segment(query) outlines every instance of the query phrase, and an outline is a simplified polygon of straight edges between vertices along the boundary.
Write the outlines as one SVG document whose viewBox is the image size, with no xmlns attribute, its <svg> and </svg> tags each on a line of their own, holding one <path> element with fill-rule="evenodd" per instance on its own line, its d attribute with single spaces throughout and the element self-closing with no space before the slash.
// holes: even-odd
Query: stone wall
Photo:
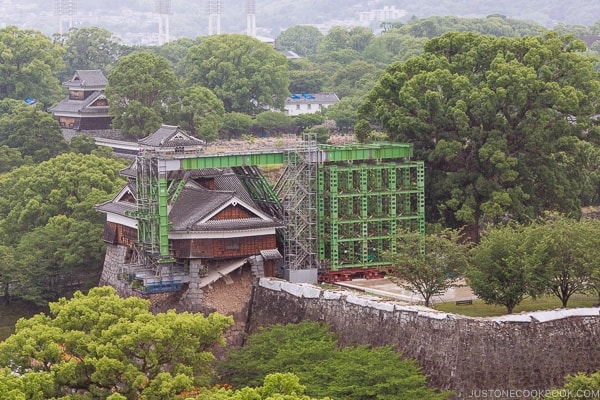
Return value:
<svg viewBox="0 0 600 400">
<path fill-rule="evenodd" d="M 148 299 L 151 303 L 151 312 L 164 312 L 170 309 L 174 309 L 178 311 L 201 312 L 207 314 L 213 312 L 218 312 L 224 315 L 233 316 L 234 324 L 225 334 L 228 346 L 240 347 L 245 339 L 246 325 L 252 290 L 252 283 L 256 273 L 260 273 L 259 265 L 252 262 L 252 266 L 246 265 L 222 278 L 208 286 L 200 287 L 197 265 L 191 268 L 190 282 L 184 286 L 180 292 L 161 293 L 144 295 L 131 289 L 128 282 L 117 279 L 125 260 L 127 247 L 122 245 L 107 244 L 104 264 L 100 280 L 100 286 L 107 285 L 113 286 L 121 297 L 139 296 Z"/>
<path fill-rule="evenodd" d="M 410 306 L 352 292 L 328 290 L 305 284 L 294 284 L 284 281 L 262 278 L 255 290 L 249 326 L 250 333 L 262 326 L 291 323 L 309 320 L 328 322 L 339 335 L 342 344 L 392 345 L 407 357 L 416 359 L 435 387 L 454 390 L 457 398 L 481 397 L 482 391 L 497 390 L 542 390 L 562 386 L 565 375 L 580 371 L 589 372 L 600 370 L 600 310 L 596 308 L 547 311 L 490 318 L 472 318 L 449 314 L 418 306 Z M 494 398 L 503 398 L 500 392 L 496 392 Z"/>
</svg>

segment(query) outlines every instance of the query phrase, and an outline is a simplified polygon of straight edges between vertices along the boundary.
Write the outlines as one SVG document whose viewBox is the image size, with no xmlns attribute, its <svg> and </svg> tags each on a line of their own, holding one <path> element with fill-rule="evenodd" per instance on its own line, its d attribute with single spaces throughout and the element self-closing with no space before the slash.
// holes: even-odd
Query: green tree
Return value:
<svg viewBox="0 0 600 400">
<path fill-rule="evenodd" d="M 471 266 L 466 273 L 467 281 L 470 287 L 477 296 L 488 304 L 505 306 L 509 315 L 513 310 L 527 295 L 532 294 L 532 280 L 531 255 L 529 251 L 530 245 L 527 231 L 521 226 L 517 228 L 506 226 L 496 228 L 484 235 L 479 243 L 471 252 Z"/>
<path fill-rule="evenodd" d="M 15 244 L 23 234 L 45 225 L 52 216 L 63 215 L 78 220 L 103 224 L 104 220 L 102 215 L 94 211 L 94 205 L 107 200 L 121 188 L 123 182 L 118 170 L 124 167 L 123 162 L 94 155 L 87 155 L 68 153 L 34 166 L 24 166 L 16 169 L 5 175 L 0 182 L 0 227 L 6 232 L 11 232 L 9 242 Z"/>
<path fill-rule="evenodd" d="M 214 356 L 211 351 L 215 345 L 224 345 L 223 331 L 232 324 L 232 318 L 213 313 L 206 317 L 202 314 L 176 313 L 172 310 L 166 313 L 153 314 L 149 311 L 150 301 L 134 297 L 124 299 L 119 297 L 111 287 L 93 288 L 87 295 L 77 291 L 71 300 L 63 298 L 54 303 L 50 303 L 50 315 L 39 314 L 27 320 L 23 319 L 17 322 L 15 333 L 0 344 L 0 365 L 13 371 L 23 380 L 38 376 L 46 380 L 47 385 L 40 388 L 46 393 L 53 392 L 65 399 L 107 399 L 111 394 L 118 393 L 128 398 L 166 399 L 167 392 L 161 397 L 149 396 L 162 381 L 176 382 L 183 389 L 208 385 L 212 379 Z M 5 380 L 0 374 L 0 388 Z"/>
<path fill-rule="evenodd" d="M 106 92 L 109 104 L 109 113 L 113 118 L 113 127 L 120 129 L 123 133 L 139 137 L 149 134 L 157 130 L 165 117 L 169 105 L 173 103 L 179 85 L 171 64 L 165 58 L 150 52 L 138 52 L 120 58 L 117 64 L 109 74 Z"/>
<path fill-rule="evenodd" d="M 423 53 L 425 44 L 428 39 L 422 38 L 416 38 L 411 35 L 401 33 L 395 30 L 392 30 L 374 38 L 365 49 L 363 53 L 364 59 L 384 65 L 388 65 L 394 62 L 403 62 L 412 56 L 417 56 Z"/>
<path fill-rule="evenodd" d="M 325 53 L 345 49 L 351 49 L 359 53 L 363 51 L 375 37 L 373 33 L 369 28 L 361 27 L 354 27 L 349 29 L 337 26 L 330 29 L 327 35 L 320 41 L 318 48 L 318 53 Z"/>
<path fill-rule="evenodd" d="M 253 123 L 252 117 L 248 115 L 243 113 L 233 112 L 229 112 L 224 114 L 222 129 L 221 127 L 222 136 L 228 139 L 240 137 L 240 136 L 248 131 L 252 127 Z"/>
<path fill-rule="evenodd" d="M 319 125 L 323 124 L 325 122 L 325 118 L 322 112 L 302 114 L 293 117 L 293 123 L 297 126 L 302 130 L 304 130 Z"/>
<path fill-rule="evenodd" d="M 288 28 L 279 34 L 276 40 L 276 48 L 279 50 L 290 50 L 303 57 L 309 56 L 315 53 L 323 36 L 319 29 L 311 26 L 300 25 Z"/>
<path fill-rule="evenodd" d="M 328 396 L 337 399 L 442 399 L 447 397 L 447 393 L 438 393 L 427 387 L 425 376 L 421 374 L 415 362 L 411 360 L 404 360 L 390 347 L 371 348 L 367 346 L 337 348 L 337 338 L 324 326 L 311 321 L 283 326 L 279 325 L 266 329 L 262 329 L 249 337 L 248 344 L 240 349 L 229 351 L 226 360 L 220 363 L 218 369 L 226 382 L 232 383 L 235 387 L 259 386 L 267 374 L 279 372 L 293 373 L 299 377 L 301 384 L 306 386 L 306 395 L 319 397 Z"/>
<path fill-rule="evenodd" d="M 543 223 L 536 224 L 532 229 L 532 235 L 536 235 L 532 241 L 531 252 L 533 254 L 535 283 L 539 291 L 544 291 L 558 297 L 562 303 L 563 309 L 567 307 L 569 299 L 574 293 L 584 293 L 593 289 L 598 270 L 598 260 L 600 256 L 600 240 L 596 234 L 600 229 L 600 221 L 592 219 L 584 219 L 580 221 L 559 216 L 552 216 Z"/>
<path fill-rule="evenodd" d="M 58 100 L 63 93 L 56 75 L 62 68 L 62 55 L 64 51 L 62 47 L 52 43 L 50 39 L 40 32 L 32 30 L 21 30 L 14 26 L 10 26 L 0 30 L 0 99 L 8 98 L 22 100 L 29 98 L 33 98 L 47 105 L 51 104 Z"/>
<path fill-rule="evenodd" d="M 568 375 L 566 378 L 566 383 L 562 388 L 550 391 L 549 395 L 544 397 L 546 399 L 556 400 L 561 399 L 579 399 L 583 400 L 593 398 L 596 396 L 600 387 L 600 371 L 591 374 L 579 373 L 575 375 Z"/>
<path fill-rule="evenodd" d="M 366 95 L 371 88 L 375 85 L 382 71 L 377 68 L 371 63 L 363 61 L 355 61 L 343 66 L 333 76 L 329 84 L 331 89 L 340 97 Z"/>
<path fill-rule="evenodd" d="M 254 122 L 254 126 L 260 129 L 264 132 L 267 132 L 271 134 L 275 134 L 283 132 L 291 125 L 292 119 L 281 112 L 269 111 L 258 113 Z"/>
<path fill-rule="evenodd" d="M 396 239 L 396 250 L 392 252 L 388 251 L 383 253 L 383 258 L 390 262 L 389 274 L 397 284 L 422 296 L 426 307 L 430 306 L 431 301 L 434 296 L 443 294 L 460 280 L 468 265 L 467 247 L 459 242 L 459 233 L 454 231 L 445 231 L 438 234 L 429 234 L 424 236 L 416 232 L 401 232 Z"/>
<path fill-rule="evenodd" d="M 593 60 L 582 55 L 584 43 L 569 36 L 560 37 L 551 33 L 538 37 L 503 38 L 467 33 L 450 33 L 428 41 L 423 54 L 389 67 L 358 110 L 362 130 L 371 122 L 388 133 L 391 140 L 414 143 L 416 156 L 428 162 L 427 172 L 429 207 L 427 214 L 432 219 L 440 219 L 448 226 L 457 228 L 469 224 L 475 233 L 483 221 L 498 221 L 505 218 L 527 221 L 550 209 L 575 215 L 580 214 L 581 196 L 594 181 L 589 171 L 573 170 L 573 161 L 584 157 L 582 142 L 596 140 L 598 131 L 590 117 L 598 112 L 600 83 L 593 69 Z"/>
<path fill-rule="evenodd" d="M 37 165 L 19 167 L 4 175 L 0 181 L 0 241 L 14 251 L 14 263 L 0 263 L 0 281 L 6 284 L 6 276 L 11 278 L 10 295 L 31 300 L 40 303 L 53 299 L 72 282 L 76 275 L 91 276 L 99 274 L 102 266 L 104 244 L 100 239 L 104 223 L 102 215 L 94 211 L 95 205 L 110 198 L 121 188 L 123 183 L 118 171 L 125 165 L 116 160 L 98 156 L 68 153 Z"/>
<path fill-rule="evenodd" d="M 282 108 L 288 93 L 289 80 L 287 62 L 286 58 L 271 46 L 247 35 L 229 34 L 209 36 L 198 45 L 192 47 L 189 51 L 184 62 L 187 87 L 196 84 L 209 88 L 222 102 L 227 112 L 243 112 L 251 114 L 269 107 Z"/>
<path fill-rule="evenodd" d="M 68 33 L 54 37 L 54 42 L 62 45 L 65 49 L 64 59 L 66 68 L 60 75 L 61 81 L 65 81 L 71 78 L 76 70 L 101 70 L 107 73 L 117 62 L 119 58 L 129 51 L 128 49 L 120 43 L 118 38 L 111 32 L 103 28 L 97 27 L 84 27 L 80 28 L 71 28 Z"/>
<path fill-rule="evenodd" d="M 105 252 L 104 244 L 100 239 L 103 229 L 102 225 L 92 221 L 78 220 L 61 215 L 51 217 L 46 224 L 24 234 L 21 238 L 15 250 L 16 257 L 15 262 L 16 270 L 13 266 L 13 284 L 17 287 L 12 294 L 40 305 L 56 300 L 73 282 L 77 282 L 81 276 L 88 277 L 92 275 L 98 278 Z"/>
<path fill-rule="evenodd" d="M 211 141 L 217 138 L 219 130 L 222 125 L 225 112 L 222 102 L 208 89 L 197 85 L 193 85 L 184 89 L 180 92 L 179 101 L 173 105 L 172 109 L 176 119 L 173 123 L 177 124 L 191 133 L 206 141 Z"/>
<path fill-rule="evenodd" d="M 12 292 L 11 290 L 16 280 L 16 274 L 18 270 L 16 263 L 15 252 L 13 248 L 4 245 L 0 245 L 0 291 L 4 299 L 5 304 L 10 304 Z"/>
<path fill-rule="evenodd" d="M 356 110 L 362 99 L 355 97 L 346 97 L 339 100 L 341 101 L 328 107 L 325 111 L 325 115 L 327 119 L 335 121 L 337 130 L 344 132 L 351 132 L 358 119 Z"/>
<path fill-rule="evenodd" d="M 321 92 L 323 86 L 328 77 L 325 74 L 317 63 L 312 62 L 305 58 L 294 60 L 288 60 L 289 69 L 290 83 L 289 90 L 293 93 L 316 93 Z"/>
<path fill-rule="evenodd" d="M 188 52 L 191 47 L 200 43 L 201 38 L 194 39 L 183 37 L 175 39 L 153 49 L 156 54 L 165 58 L 172 64 L 175 73 L 178 78 L 184 78 L 184 69 L 183 62 Z"/>
<path fill-rule="evenodd" d="M 35 162 L 40 162 L 45 161 L 66 151 L 68 147 L 67 143 L 64 138 L 58 122 L 52 118 L 52 116 L 35 105 L 31 106 L 19 101 L 6 99 L 1 102 L 8 112 L 0 113 L 0 146 L 7 146 L 20 152 L 23 157 L 30 157 Z"/>
<path fill-rule="evenodd" d="M 33 159 L 29 156 L 24 158 L 21 154 L 20 149 L 12 148 L 6 145 L 0 145 L 0 174 L 11 171 L 13 168 L 28 164 L 33 164 Z"/>
</svg>

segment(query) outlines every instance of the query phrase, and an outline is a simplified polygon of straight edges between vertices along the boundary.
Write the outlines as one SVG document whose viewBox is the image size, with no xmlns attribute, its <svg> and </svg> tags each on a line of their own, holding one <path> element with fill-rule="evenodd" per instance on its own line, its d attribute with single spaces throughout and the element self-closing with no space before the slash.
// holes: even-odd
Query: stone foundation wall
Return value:
<svg viewBox="0 0 600 400">
<path fill-rule="evenodd" d="M 328 322 L 339 335 L 342 344 L 394 345 L 404 356 L 417 360 L 433 386 L 454 390 L 457 398 L 480 397 L 483 390 L 538 390 L 559 387 L 564 383 L 564 375 L 580 372 L 594 372 L 600 369 L 600 309 L 596 308 L 546 311 L 491 318 L 472 318 L 439 312 L 421 306 L 409 306 L 347 291 L 325 290 L 315 286 L 263 278 L 255 290 L 248 331 L 253 332 L 259 327 L 280 323 L 293 323 L 308 320 Z"/>
<path fill-rule="evenodd" d="M 218 312 L 224 315 L 230 315 L 234 317 L 234 325 L 225 334 L 228 345 L 238 347 L 242 345 L 245 337 L 248 308 L 252 292 L 253 272 L 257 267 L 247 265 L 208 286 L 200 288 L 200 279 L 198 273 L 197 266 L 191 267 L 190 282 L 179 292 L 160 293 L 144 295 L 131 289 L 127 282 L 117 279 L 124 264 L 127 246 L 107 244 L 104 264 L 100 280 L 100 286 L 107 285 L 113 286 L 121 297 L 139 296 L 150 300 L 152 312 L 164 312 L 170 309 L 175 309 L 180 312 L 184 311 L 205 313 Z"/>
</svg>

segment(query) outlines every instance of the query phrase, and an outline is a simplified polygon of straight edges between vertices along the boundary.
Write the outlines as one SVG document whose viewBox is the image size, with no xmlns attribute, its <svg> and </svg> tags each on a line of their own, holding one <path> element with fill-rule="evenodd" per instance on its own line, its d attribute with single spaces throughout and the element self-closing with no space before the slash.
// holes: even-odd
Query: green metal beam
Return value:
<svg viewBox="0 0 600 400">
<path fill-rule="evenodd" d="M 403 143 L 383 143 L 371 145 L 355 144 L 344 146 L 319 145 L 315 158 L 307 161 L 322 163 L 346 161 L 355 161 L 401 159 L 411 157 L 413 153 L 412 145 Z M 190 170 L 212 168 L 222 168 L 242 166 L 252 166 L 284 164 L 288 151 L 260 152 L 253 151 L 231 154 L 204 154 L 190 158 L 181 158 L 181 169 Z M 303 149 L 298 149 L 297 153 L 302 153 Z"/>
</svg>

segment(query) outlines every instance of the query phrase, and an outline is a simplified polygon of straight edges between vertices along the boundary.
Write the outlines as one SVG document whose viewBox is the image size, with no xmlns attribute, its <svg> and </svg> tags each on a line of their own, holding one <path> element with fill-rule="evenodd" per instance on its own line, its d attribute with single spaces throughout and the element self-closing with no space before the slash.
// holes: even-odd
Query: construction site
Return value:
<svg viewBox="0 0 600 400">
<path fill-rule="evenodd" d="M 379 278 L 386 264 L 382 252 L 395 250 L 395 236 L 404 229 L 424 233 L 424 162 L 412 160 L 412 146 L 404 143 L 348 144 L 339 146 L 318 144 L 311 136 L 289 148 L 270 149 L 217 153 L 206 152 L 203 144 L 176 127 L 163 125 L 156 133 L 139 141 L 139 151 L 132 165 L 121 173 L 130 181 L 116 198 L 97 207 L 108 216 L 103 240 L 108 244 L 107 255 L 121 253 L 118 271 L 111 267 L 122 285 L 143 295 L 181 291 L 200 290 L 247 264 L 251 265 L 255 276 L 277 276 L 297 283 L 337 282 L 360 278 Z M 283 172 L 274 184 L 266 181 L 260 167 L 281 166 Z M 104 276 L 105 283 L 114 284 L 114 279 Z"/>
</svg>

